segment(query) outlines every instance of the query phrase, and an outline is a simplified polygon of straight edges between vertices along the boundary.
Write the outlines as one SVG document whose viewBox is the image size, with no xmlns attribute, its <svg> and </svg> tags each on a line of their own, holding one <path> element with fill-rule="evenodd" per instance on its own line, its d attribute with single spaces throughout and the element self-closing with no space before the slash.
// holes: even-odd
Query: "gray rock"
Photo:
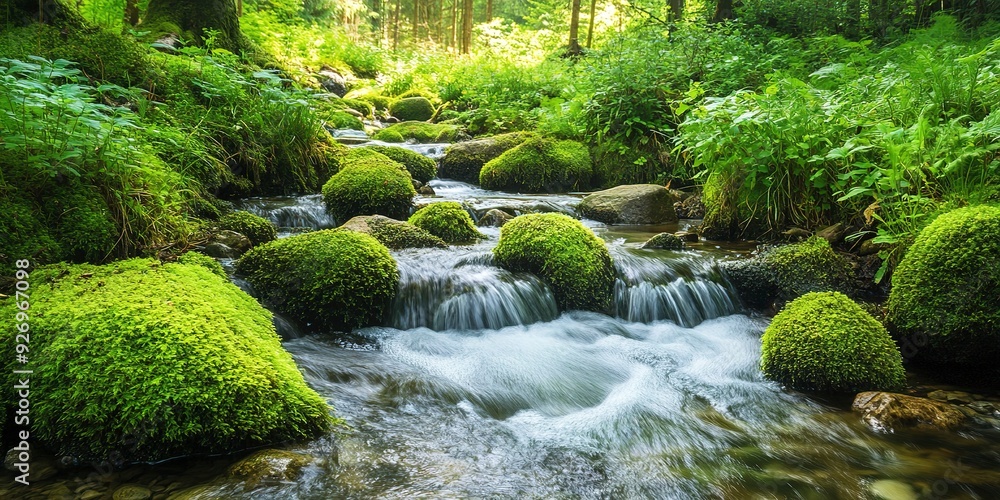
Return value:
<svg viewBox="0 0 1000 500">
<path fill-rule="evenodd" d="M 656 224 L 677 221 L 677 216 L 673 208 L 674 198 L 666 188 L 654 184 L 640 184 L 618 186 L 610 189 L 593 193 L 585 197 L 577 208 L 583 217 L 610 224 Z"/>
<path fill-rule="evenodd" d="M 490 209 L 478 221 L 477 225 L 481 227 L 501 227 L 514 217 L 499 209 Z"/>
<path fill-rule="evenodd" d="M 699 241 L 699 235 L 695 232 L 683 231 L 679 231 L 673 234 L 684 242 L 694 243 Z"/>
<path fill-rule="evenodd" d="M 846 232 L 846 227 L 841 223 L 837 223 L 835 224 L 816 231 L 815 235 L 827 240 L 831 245 L 835 245 L 841 242 Z"/>
<path fill-rule="evenodd" d="M 231 466 L 227 472 L 227 476 L 234 479 L 242 480 L 251 488 L 261 484 L 272 484 L 296 480 L 301 474 L 303 469 L 313 461 L 311 456 L 282 450 L 266 449 L 257 452 Z"/>
<path fill-rule="evenodd" d="M 910 427 L 920 429 L 954 430 L 962 426 L 968 417 L 955 406 L 934 400 L 893 393 L 871 391 L 857 394 L 852 405 L 853 410 L 862 414 L 862 420 L 874 430 L 891 433 L 898 429 Z"/>
<path fill-rule="evenodd" d="M 317 79 L 324 90 L 339 97 L 343 97 L 347 92 L 347 81 L 343 76 L 329 68 L 325 68 L 317 74 Z"/>
<path fill-rule="evenodd" d="M 225 230 L 220 230 L 210 236 L 208 244 L 219 244 L 229 248 L 236 253 L 236 258 L 252 248 L 250 240 L 244 235 L 235 231 Z M 227 258 L 224 256 L 208 255 L 218 258 Z"/>
<path fill-rule="evenodd" d="M 681 219 L 700 219 L 705 218 L 706 208 L 700 195 L 688 195 L 673 205 L 678 218 Z"/>
<path fill-rule="evenodd" d="M 423 185 L 418 189 L 418 193 L 422 195 L 428 196 L 432 196 L 436 194 L 436 193 L 432 187 L 428 185 Z"/>
<path fill-rule="evenodd" d="M 683 241 L 673 234 L 664 232 L 665 233 L 660 233 L 652 237 L 643 244 L 642 248 L 647 249 L 657 249 L 680 250 L 684 245 Z"/>
</svg>

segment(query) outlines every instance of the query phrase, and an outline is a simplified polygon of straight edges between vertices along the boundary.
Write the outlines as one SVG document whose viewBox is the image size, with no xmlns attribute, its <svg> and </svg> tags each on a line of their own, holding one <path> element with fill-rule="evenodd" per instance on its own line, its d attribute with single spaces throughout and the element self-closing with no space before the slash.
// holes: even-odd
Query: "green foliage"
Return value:
<svg viewBox="0 0 1000 500">
<path fill-rule="evenodd" d="M 770 378 L 796 389 L 844 392 L 854 392 L 870 390 L 898 390 L 905 385 L 905 374 L 900 353 L 885 328 L 848 297 L 837 292 L 816 292 L 804 295 L 790 303 L 774 318 L 762 337 L 761 370 Z"/>
<path fill-rule="evenodd" d="M 372 139 L 387 142 L 402 142 L 412 139 L 419 143 L 442 143 L 457 142 L 461 131 L 459 126 L 448 124 L 434 124 L 417 121 L 410 121 L 394 124 L 377 132 Z"/>
<path fill-rule="evenodd" d="M 422 183 L 426 183 L 437 176 L 437 167 L 434 161 L 407 148 L 388 146 L 366 146 L 377 152 L 386 156 L 392 160 L 402 164 L 414 179 Z"/>
<path fill-rule="evenodd" d="M 380 214 L 396 219 L 403 219 L 409 214 L 416 191 L 413 187 L 412 178 L 402 165 L 375 151 L 367 148 L 358 148 L 350 151 L 341 161 L 341 170 L 323 186 L 323 196 L 327 209 L 338 223 L 343 223 L 355 216 Z"/>
<path fill-rule="evenodd" d="M 395 101 L 390 105 L 389 110 L 391 115 L 398 118 L 403 121 L 427 121 L 434 115 L 435 109 L 433 105 L 427 98 L 418 96 L 412 97 L 401 98 Z"/>
<path fill-rule="evenodd" d="M 542 192 L 561 192 L 584 189 L 589 186 L 592 173 L 591 161 L 587 148 L 578 142 L 570 141 L 556 141 L 544 138 L 533 138 L 507 151 L 484 165 L 480 172 L 480 184 L 487 189 L 491 189 L 533 193 Z"/>
<path fill-rule="evenodd" d="M 486 239 L 484 235 L 477 230 L 475 224 L 470 216 L 458 202 L 439 202 L 431 204 L 419 209 L 409 218 L 408 222 L 440 238 L 448 244 L 466 244 L 473 243 L 480 239 Z"/>
<path fill-rule="evenodd" d="M 200 253 L 192 251 L 188 251 L 181 255 L 177 260 L 178 263 L 188 265 L 196 265 L 206 268 L 214 274 L 228 280 L 229 278 L 221 264 L 216 259 Z"/>
<path fill-rule="evenodd" d="M 371 236 L 352 231 L 338 229 L 319 231 L 277 240 L 251 250 L 238 261 L 237 269 L 259 292 L 264 303 L 317 330 L 350 330 L 354 328 L 379 324 L 385 309 L 395 295 L 399 277 L 395 261 L 384 246 Z"/>
<path fill-rule="evenodd" d="M 38 209 L 25 201 L 14 192 L 9 190 L 0 196 L 0 212 L 6 215 L 0 221 L 0 272 L 4 276 L 12 276 L 15 271 L 14 261 L 27 258 L 40 262 L 52 262 L 60 260 L 64 254 L 61 244 L 50 234 L 49 230 L 38 218 Z"/>
<path fill-rule="evenodd" d="M 478 183 L 481 169 L 489 161 L 499 156 L 504 152 L 535 136 L 531 133 L 516 132 L 452 144 L 446 149 L 445 154 L 441 161 L 439 175 L 444 178 L 454 179 L 469 183 Z"/>
<path fill-rule="evenodd" d="M 367 117 L 373 116 L 374 110 L 374 106 L 368 101 L 360 99 L 343 98 L 338 101 L 347 107 L 356 111 Z"/>
<path fill-rule="evenodd" d="M 114 463 L 163 460 L 181 455 L 227 452 L 271 443 L 310 438 L 330 430 L 329 406 L 305 383 L 290 355 L 282 349 L 269 312 L 227 280 L 198 265 L 168 264 L 139 259 L 103 266 L 58 264 L 32 271 L 32 309 L 46 312 L 31 315 L 32 381 L 31 433 L 56 454 Z M 17 310 L 12 298 L 0 303 L 0 309 L 9 318 Z M 15 330 L 9 330 L 7 341 L 13 343 Z"/>
<path fill-rule="evenodd" d="M 995 366 L 1000 359 L 1000 350 L 997 339 L 1000 334 L 1000 269 L 997 265 L 997 258 L 1000 254 L 1000 208 L 993 206 L 972 206 L 951 211 L 938 217 L 919 233 L 893 274 L 887 321 L 896 333 L 907 338 L 917 335 L 926 335 L 929 340 L 926 352 L 920 352 L 923 359 L 935 363 L 964 363 L 981 366 Z"/>
<path fill-rule="evenodd" d="M 578 221 L 562 214 L 547 213 L 522 215 L 511 220 L 502 227 L 500 240 L 493 253 L 498 264 L 514 272 L 530 272 L 536 274 L 550 286 L 561 310 L 586 310 L 605 312 L 610 308 L 615 277 L 610 255 L 603 241 Z"/>
<path fill-rule="evenodd" d="M 247 211 L 235 211 L 225 215 L 218 220 L 218 224 L 221 229 L 233 231 L 242 234 L 248 238 L 253 246 L 255 246 L 275 240 L 277 236 L 277 227 L 270 221 Z"/>
</svg>

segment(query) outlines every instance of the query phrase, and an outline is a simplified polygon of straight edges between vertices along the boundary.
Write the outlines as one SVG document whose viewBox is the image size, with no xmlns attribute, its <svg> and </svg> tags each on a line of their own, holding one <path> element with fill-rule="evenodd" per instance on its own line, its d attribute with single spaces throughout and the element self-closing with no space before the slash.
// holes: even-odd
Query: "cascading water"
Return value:
<svg viewBox="0 0 1000 500">
<path fill-rule="evenodd" d="M 291 229 L 323 229 L 335 227 L 335 221 L 327 212 L 321 195 L 306 195 L 297 197 L 253 198 L 243 200 L 237 205 L 238 209 L 245 210 L 271 221 L 286 233 Z"/>
</svg>

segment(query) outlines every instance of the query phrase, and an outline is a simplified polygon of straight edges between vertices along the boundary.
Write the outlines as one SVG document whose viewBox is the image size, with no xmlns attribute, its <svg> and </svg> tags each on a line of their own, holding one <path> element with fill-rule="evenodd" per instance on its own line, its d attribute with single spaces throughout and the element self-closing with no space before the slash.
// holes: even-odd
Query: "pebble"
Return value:
<svg viewBox="0 0 1000 500">
<path fill-rule="evenodd" d="M 876 497 L 885 500 L 917 500 L 918 496 L 913 487 L 900 481 L 890 480 L 877 480 L 869 488 L 872 494 Z"/>
<path fill-rule="evenodd" d="M 152 491 L 145 487 L 137 484 L 126 484 L 116 489 L 113 495 L 113 500 L 149 500 L 152 496 Z"/>
</svg>

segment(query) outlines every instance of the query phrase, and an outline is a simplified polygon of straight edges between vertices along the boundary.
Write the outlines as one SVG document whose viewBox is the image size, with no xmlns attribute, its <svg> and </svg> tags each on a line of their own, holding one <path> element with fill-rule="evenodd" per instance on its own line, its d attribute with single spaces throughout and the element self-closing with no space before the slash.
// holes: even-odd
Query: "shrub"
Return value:
<svg viewBox="0 0 1000 500">
<path fill-rule="evenodd" d="M 458 202 L 438 202 L 426 206 L 418 210 L 409 218 L 408 222 L 434 235 L 451 244 L 462 244 L 471 243 L 486 237 L 477 230 L 474 222 Z"/>
<path fill-rule="evenodd" d="M 215 259 L 204 254 L 192 251 L 188 251 L 180 256 L 177 260 L 178 263 L 190 265 L 195 265 L 203 267 L 209 270 L 214 274 L 228 280 L 228 276 L 220 263 Z"/>
<path fill-rule="evenodd" d="M 506 151 L 520 144 L 533 137 L 533 133 L 517 132 L 468 141 L 451 145 L 446 149 L 445 154 L 441 161 L 439 176 L 474 184 L 478 184 L 481 168 L 489 161 L 499 156 Z"/>
<path fill-rule="evenodd" d="M 846 296 L 837 292 L 814 292 L 802 296 L 790 303 L 773 320 L 763 335 L 761 368 L 768 377 L 796 389 L 853 392 L 868 390 L 892 390 L 901 388 L 905 382 L 902 358 L 892 339 L 882 325 Z"/>
<path fill-rule="evenodd" d="M 550 139 L 533 138 L 507 151 L 484 165 L 480 173 L 480 183 L 484 188 L 520 192 L 564 192 L 568 190 L 586 188 L 589 184 L 592 173 L 590 156 L 586 147 L 574 141 L 554 141 Z"/>
<path fill-rule="evenodd" d="M 1000 269 L 997 263 L 1000 258 L 1000 206 L 973 206 L 954 210 L 940 216 L 923 229 L 894 272 L 889 300 L 887 321 L 896 334 L 908 336 L 924 334 L 930 341 L 923 359 L 942 364 L 955 363 L 995 366 L 1000 359 Z"/>
<path fill-rule="evenodd" d="M 402 219 L 409 215 L 413 198 L 416 194 L 411 178 L 402 165 L 375 151 L 366 148 L 352 149 L 341 161 L 341 170 L 323 186 L 323 196 L 327 209 L 337 222 L 342 223 L 355 216 L 379 214 L 396 219 Z"/>
<path fill-rule="evenodd" d="M 433 124 L 417 121 L 408 121 L 392 125 L 379 131 L 374 135 L 372 139 L 388 142 L 401 142 L 412 139 L 419 143 L 441 143 L 454 142 L 458 140 L 461 129 L 456 125 L 444 124 Z"/>
<path fill-rule="evenodd" d="M 182 455 L 228 452 L 269 443 L 309 438 L 328 431 L 331 423 L 326 402 L 306 385 L 291 356 L 282 349 L 269 312 L 231 283 L 199 265 L 162 264 L 155 260 L 135 259 L 104 266 L 58 264 L 37 269 L 31 274 L 33 288 L 32 309 L 45 312 L 31 316 L 33 383 L 31 416 L 32 434 L 54 452 L 87 460 L 110 460 L 114 463 L 161 460 Z M 0 302 L 4 316 L 13 317 L 16 310 L 13 299 Z"/>
<path fill-rule="evenodd" d="M 426 97 L 408 97 L 406 98 L 401 98 L 395 101 L 390 105 L 389 110 L 391 115 L 398 118 L 403 121 L 428 121 L 433 115 L 435 110 L 433 105 Z"/>
<path fill-rule="evenodd" d="M 276 239 L 277 235 L 277 228 L 271 221 L 246 211 L 235 211 L 224 216 L 219 219 L 218 224 L 221 229 L 233 231 L 245 235 L 250 241 L 253 247 Z"/>
<path fill-rule="evenodd" d="M 545 281 L 552 289 L 561 310 L 588 310 L 603 312 L 609 310 L 615 278 L 610 255 L 602 240 L 578 221 L 562 214 L 547 213 L 522 215 L 511 220 L 502 226 L 500 240 L 493 252 L 498 264 L 514 272 L 532 272 Z"/>
<path fill-rule="evenodd" d="M 392 160 L 402 164 L 414 179 L 423 183 L 426 183 L 437 176 L 437 168 L 434 161 L 420 154 L 406 148 L 390 146 L 367 146 L 372 150 L 376 151 L 386 156 Z"/>
<path fill-rule="evenodd" d="M 353 328 L 380 324 L 385 309 L 395 295 L 399 277 L 395 261 L 384 246 L 371 236 L 353 231 L 339 229 L 318 231 L 274 241 L 251 250 L 238 261 L 237 270 L 255 287 L 264 303 L 315 329 L 349 330 Z"/>
</svg>

